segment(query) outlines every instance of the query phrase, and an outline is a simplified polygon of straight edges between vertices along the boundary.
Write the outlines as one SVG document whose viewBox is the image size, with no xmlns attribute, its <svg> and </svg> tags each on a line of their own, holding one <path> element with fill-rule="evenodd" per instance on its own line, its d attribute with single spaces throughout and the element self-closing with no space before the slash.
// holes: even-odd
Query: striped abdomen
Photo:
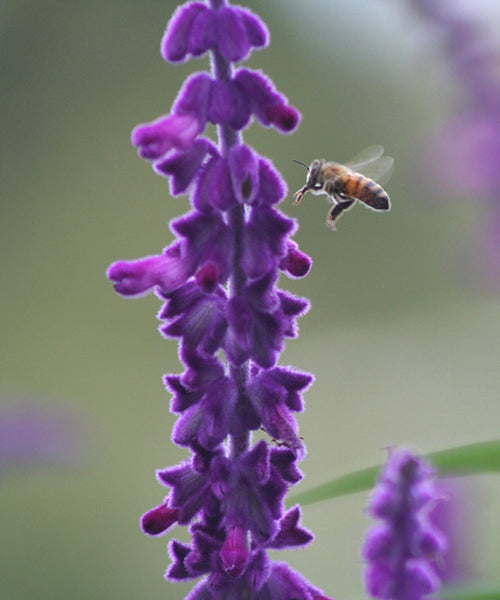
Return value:
<svg viewBox="0 0 500 600">
<path fill-rule="evenodd" d="M 374 210 L 390 210 L 390 200 L 389 196 L 381 186 L 374 181 L 358 173 L 353 172 L 343 176 L 338 184 L 340 194 L 359 200 Z"/>
</svg>

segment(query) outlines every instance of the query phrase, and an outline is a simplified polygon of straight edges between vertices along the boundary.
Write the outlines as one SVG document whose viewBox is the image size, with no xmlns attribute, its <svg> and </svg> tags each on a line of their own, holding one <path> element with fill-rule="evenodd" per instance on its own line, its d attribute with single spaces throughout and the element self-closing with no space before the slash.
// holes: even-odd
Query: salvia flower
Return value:
<svg viewBox="0 0 500 600">
<path fill-rule="evenodd" d="M 411 4 L 422 14 L 440 35 L 447 52 L 450 66 L 463 92 L 462 106 L 456 111 L 456 115 L 436 137 L 436 151 L 431 157 L 438 160 L 440 177 L 455 191 L 496 197 L 500 180 L 500 143 L 499 139 L 500 123 L 500 80 L 498 76 L 498 67 L 500 56 L 493 41 L 470 11 L 464 10 L 463 0 L 438 2 L 427 0 L 410 0 Z"/>
<path fill-rule="evenodd" d="M 481 240 L 470 253 L 478 255 L 476 271 L 485 275 L 492 282 L 500 282 L 500 249 L 498 239 L 500 228 L 500 111 L 500 79 L 499 74 L 500 54 L 494 41 L 479 20 L 483 13 L 470 11 L 462 0 L 445 0 L 439 3 L 432 0 L 409 0 L 410 4 L 424 17 L 439 36 L 446 50 L 450 68 L 455 77 L 461 93 L 461 98 L 454 110 L 453 116 L 433 135 L 431 152 L 427 152 L 427 171 L 434 174 L 436 186 L 444 186 L 446 192 L 463 197 L 467 195 L 484 201 L 489 212 L 481 232 Z"/>
<path fill-rule="evenodd" d="M 185 81 L 169 113 L 133 129 L 132 141 L 141 156 L 151 162 L 155 172 L 169 179 L 171 195 L 189 194 L 192 210 L 170 223 L 175 238 L 160 255 L 113 263 L 107 273 L 118 293 L 129 298 L 154 291 L 165 303 L 159 314 L 161 335 L 178 340 L 184 373 L 164 376 L 166 386 L 171 395 L 171 411 L 178 417 L 172 433 L 173 442 L 191 451 L 184 463 L 157 471 L 158 482 L 169 489 L 166 499 L 143 515 L 140 525 L 149 536 L 161 535 L 175 525 L 190 527 L 191 542 L 172 541 L 170 547 L 171 564 L 165 576 L 172 582 L 204 577 L 189 595 L 190 600 L 213 600 L 235 598 L 283 600 L 325 598 L 320 591 L 285 564 L 271 561 L 267 550 L 306 546 L 313 536 L 301 526 L 299 506 L 285 512 L 284 499 L 288 489 L 302 478 L 296 463 L 306 454 L 294 414 L 304 409 L 303 394 L 312 382 L 312 375 L 277 364 L 286 338 L 297 337 L 297 320 L 308 308 L 308 302 L 276 287 L 280 272 L 295 278 L 307 275 L 312 262 L 290 238 L 296 225 L 276 208 L 286 195 L 286 185 L 271 161 L 243 142 L 242 131 L 253 119 L 282 133 L 294 131 L 300 116 L 264 73 L 233 65 L 247 58 L 252 50 L 269 44 L 269 32 L 260 19 L 247 9 L 231 6 L 224 0 L 182 4 L 174 13 L 161 43 L 161 54 L 169 62 L 180 62 L 210 53 L 212 71 L 194 73 Z M 251 432 L 262 428 L 270 437 L 253 445 Z M 208 123 L 217 126 L 217 142 L 204 136 Z"/>
<path fill-rule="evenodd" d="M 74 415 L 60 409 L 50 408 L 41 404 L 26 401 L 13 403 L 11 399 L 1 398 L 6 401 L 4 406 L 0 409 L 0 475 L 23 468 L 39 465 L 73 466 L 81 461 L 83 457 L 84 445 L 82 422 Z"/>
<path fill-rule="evenodd" d="M 468 581 L 472 581 L 477 575 L 476 571 L 474 546 L 478 540 L 477 534 L 480 511 L 476 509 L 480 506 L 481 499 L 480 495 L 481 489 L 477 482 L 468 479 L 464 477 L 447 477 L 439 479 L 436 483 L 439 492 L 445 501 L 437 504 L 431 515 L 431 520 L 435 527 L 440 529 L 445 534 L 447 541 L 447 550 L 443 558 L 437 562 L 436 567 L 443 585 L 448 587 L 461 585 L 465 586 Z"/>
<path fill-rule="evenodd" d="M 429 517 L 429 513 L 441 497 L 434 485 L 432 478 L 434 472 L 431 466 L 406 449 L 390 449 L 388 461 L 370 498 L 369 505 L 369 514 L 380 522 L 368 533 L 363 550 L 363 556 L 367 563 L 365 578 L 367 590 L 373 597 L 385 600 L 418 600 L 438 590 L 440 582 L 437 574 L 436 563 L 439 557 L 445 550 L 446 544 L 443 534 L 436 529 Z"/>
</svg>

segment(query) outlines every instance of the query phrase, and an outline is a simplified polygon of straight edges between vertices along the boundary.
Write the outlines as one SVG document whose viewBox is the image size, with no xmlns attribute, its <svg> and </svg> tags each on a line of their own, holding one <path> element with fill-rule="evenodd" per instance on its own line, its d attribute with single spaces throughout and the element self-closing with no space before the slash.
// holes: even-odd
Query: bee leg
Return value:
<svg viewBox="0 0 500 600">
<path fill-rule="evenodd" d="M 309 189 L 307 185 L 305 185 L 305 186 L 296 192 L 295 192 L 294 196 L 295 200 L 294 199 L 293 206 L 297 205 L 301 202 L 302 198 L 308 190 Z"/>
<path fill-rule="evenodd" d="M 328 213 L 326 223 L 332 230 L 336 230 L 336 225 L 335 227 L 336 220 L 340 217 L 343 212 L 351 208 L 355 201 L 355 199 L 348 199 L 346 200 L 340 201 L 335 204 Z"/>
</svg>

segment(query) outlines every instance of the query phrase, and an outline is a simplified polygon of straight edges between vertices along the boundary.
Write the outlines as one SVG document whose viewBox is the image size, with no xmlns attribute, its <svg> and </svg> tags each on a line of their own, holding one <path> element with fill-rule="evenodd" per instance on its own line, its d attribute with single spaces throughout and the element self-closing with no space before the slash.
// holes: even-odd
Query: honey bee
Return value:
<svg viewBox="0 0 500 600">
<path fill-rule="evenodd" d="M 390 210 L 390 197 L 377 181 L 387 181 L 391 174 L 394 161 L 392 157 L 382 155 L 384 150 L 381 145 L 375 145 L 367 148 L 353 158 L 344 165 L 334 162 L 328 162 L 323 159 L 315 159 L 309 167 L 303 163 L 298 162 L 308 169 L 306 184 L 294 194 L 294 206 L 299 204 L 305 194 L 309 191 L 316 195 L 325 194 L 333 200 L 334 205 L 328 213 L 326 223 L 332 230 L 336 230 L 336 222 L 343 212 L 351 208 L 357 200 L 373 210 L 382 211 Z"/>
</svg>

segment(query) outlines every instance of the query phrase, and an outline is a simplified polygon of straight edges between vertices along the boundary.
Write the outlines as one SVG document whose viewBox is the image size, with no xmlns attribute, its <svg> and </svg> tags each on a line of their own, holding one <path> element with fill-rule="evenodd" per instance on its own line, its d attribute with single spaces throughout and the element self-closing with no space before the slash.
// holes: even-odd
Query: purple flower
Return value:
<svg viewBox="0 0 500 600">
<path fill-rule="evenodd" d="M 246 531 L 241 527 L 235 525 L 229 532 L 224 542 L 220 551 L 220 556 L 223 570 L 230 575 L 234 577 L 240 576 L 244 570 L 248 561 L 249 555 L 248 545 L 246 537 Z"/>
<path fill-rule="evenodd" d="M 441 181 L 445 183 L 447 191 L 462 196 L 466 195 L 481 196 L 498 202 L 497 207 L 500 206 L 498 191 L 500 187 L 500 96 L 498 106 L 494 109 L 485 110 L 477 106 L 470 107 L 458 117 L 445 124 L 435 142 L 431 158 L 435 163 L 432 169 L 440 168 Z M 497 227 L 500 221 L 496 220 Z"/>
<path fill-rule="evenodd" d="M 430 466 L 407 450 L 401 449 L 390 449 L 388 461 L 370 498 L 368 511 L 371 516 L 379 520 L 378 524 L 368 533 L 363 550 L 363 556 L 368 563 L 365 578 L 367 590 L 373 597 L 385 600 L 419 600 L 429 594 L 436 592 L 440 588 L 435 561 L 446 548 L 446 542 L 442 533 L 434 527 L 429 517 L 430 511 L 441 497 L 435 488 L 431 478 L 434 472 Z"/>
<path fill-rule="evenodd" d="M 82 445 L 82 436 L 81 425 L 74 416 L 64 411 L 49 409 L 38 404 L 24 404 L 5 406 L 0 411 L 0 472 L 4 473 L 22 466 L 28 466 L 39 464 L 73 465 L 81 459 Z"/>
<path fill-rule="evenodd" d="M 190 148 L 201 128 L 199 123 L 195 117 L 188 115 L 170 115 L 157 119 L 150 123 L 140 125 L 135 128 L 132 133 L 132 143 L 139 148 L 139 152 L 142 157 L 151 160 L 159 159 L 166 154 L 173 148 L 185 150 Z"/>
<path fill-rule="evenodd" d="M 489 280 L 500 282 L 498 243 L 498 232 L 500 228 L 500 197 L 498 192 L 500 183 L 500 81 L 498 73 L 499 52 L 479 21 L 471 18 L 472 13 L 465 11 L 460 1 L 409 0 L 411 4 L 425 17 L 441 36 L 447 51 L 451 69 L 463 91 L 463 100 L 451 119 L 441 127 L 433 137 L 430 152 L 426 152 L 426 172 L 434 175 L 436 186 L 444 187 L 444 191 L 460 197 L 466 196 L 484 200 L 488 211 L 485 227 L 480 232 L 482 248 L 478 251 L 483 255 L 477 266 L 477 272 L 486 274 Z"/>
<path fill-rule="evenodd" d="M 247 9 L 237 7 L 225 6 L 223 2 L 214 2 L 213 7 L 219 10 L 215 10 L 200 2 L 192 2 L 178 8 L 172 17 L 163 38 L 161 46 L 161 52 L 164 59 L 170 62 L 177 62 L 185 60 L 189 54 L 193 56 L 199 56 L 210 50 L 217 50 L 228 63 L 242 60 L 247 57 L 252 47 L 263 47 L 267 45 L 269 36 L 266 26 L 259 18 Z"/>
<path fill-rule="evenodd" d="M 277 365 L 286 338 L 297 336 L 297 318 L 308 309 L 308 302 L 276 287 L 281 271 L 292 277 L 302 277 L 310 271 L 311 261 L 289 237 L 297 227 L 275 207 L 286 195 L 286 185 L 272 163 L 243 142 L 242 131 L 253 119 L 286 134 L 298 126 L 299 114 L 264 73 L 232 65 L 268 43 L 269 33 L 260 19 L 245 8 L 230 6 L 226 0 L 187 3 L 176 10 L 162 39 L 161 52 L 166 61 L 177 62 L 211 53 L 212 71 L 195 73 L 183 84 L 169 114 L 134 129 L 131 141 L 159 175 L 169 178 L 172 196 L 189 193 L 193 210 L 170 223 L 175 239 L 161 254 L 132 261 L 119 261 L 110 266 L 107 275 L 122 296 L 138 296 L 154 290 L 165 303 L 159 314 L 161 335 L 178 339 L 184 373 L 165 377 L 166 388 L 172 395 L 171 410 L 177 417 L 171 439 L 191 452 L 184 463 L 157 471 L 158 481 L 170 490 L 166 498 L 140 519 L 145 534 L 161 535 L 174 525 L 190 527 L 191 540 L 188 544 L 173 540 L 170 545 L 171 565 L 165 575 L 171 582 L 205 577 L 189 596 L 190 600 L 240 598 L 288 600 L 309 600 L 325 598 L 322 593 L 286 565 L 271 561 L 266 551 L 310 544 L 313 535 L 300 526 L 300 507 L 285 511 L 284 499 L 288 489 L 302 478 L 296 463 L 306 455 L 294 413 L 304 410 L 303 393 L 313 380 L 311 375 Z M 264 428 L 279 446 L 273 447 L 270 440 L 252 444 L 251 432 Z M 203 135 L 209 123 L 217 126 L 217 144 Z"/>
<path fill-rule="evenodd" d="M 179 245 L 164 249 L 164 254 L 156 256 L 151 256 L 136 260 L 128 261 L 117 261 L 110 266 L 107 272 L 107 277 L 114 283 L 115 291 L 121 295 L 135 297 L 149 293 L 156 286 L 162 290 L 172 290 L 177 288 L 185 282 L 189 273 L 189 269 L 186 263 L 180 256 Z"/>
<path fill-rule="evenodd" d="M 481 505 L 481 487 L 475 480 L 462 477 L 446 478 L 439 479 L 436 483 L 439 493 L 445 501 L 437 503 L 430 516 L 432 523 L 438 528 L 445 533 L 448 542 L 448 546 L 445 556 L 436 563 L 437 570 L 444 585 L 451 587 L 466 584 L 477 576 L 475 563 L 476 555 L 474 547 L 479 544 L 478 523 L 481 517 L 481 510 L 477 510 Z"/>
<path fill-rule="evenodd" d="M 165 502 L 150 510 L 141 517 L 141 526 L 144 532 L 151 536 L 164 534 L 163 533 L 178 521 L 179 516 L 179 512 L 177 509 L 169 507 L 168 502 Z"/>
</svg>

